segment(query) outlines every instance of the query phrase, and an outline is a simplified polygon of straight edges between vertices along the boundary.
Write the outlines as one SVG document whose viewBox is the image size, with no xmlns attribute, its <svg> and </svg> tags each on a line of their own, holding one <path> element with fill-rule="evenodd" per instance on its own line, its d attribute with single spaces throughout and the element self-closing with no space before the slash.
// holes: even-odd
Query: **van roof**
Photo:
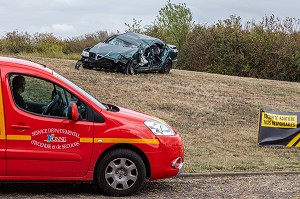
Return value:
<svg viewBox="0 0 300 199">
<path fill-rule="evenodd" d="M 8 63 L 12 63 L 24 66 L 31 68 L 35 68 L 46 72 L 53 73 L 53 71 L 45 66 L 45 65 L 40 64 L 27 60 L 15 58 L 7 57 L 1 57 L 0 55 L 0 64 L 1 62 Z"/>
</svg>

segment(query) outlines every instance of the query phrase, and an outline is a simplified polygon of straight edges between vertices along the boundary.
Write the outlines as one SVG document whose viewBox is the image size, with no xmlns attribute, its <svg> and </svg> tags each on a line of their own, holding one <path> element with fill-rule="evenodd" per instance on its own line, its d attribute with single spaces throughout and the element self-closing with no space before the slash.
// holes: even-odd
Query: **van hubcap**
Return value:
<svg viewBox="0 0 300 199">
<path fill-rule="evenodd" d="M 136 165 L 130 160 L 126 158 L 117 158 L 110 162 L 106 168 L 105 173 L 105 177 L 108 184 L 113 188 L 119 190 L 124 190 L 129 188 L 134 185 L 138 177 L 138 171 Z"/>
</svg>

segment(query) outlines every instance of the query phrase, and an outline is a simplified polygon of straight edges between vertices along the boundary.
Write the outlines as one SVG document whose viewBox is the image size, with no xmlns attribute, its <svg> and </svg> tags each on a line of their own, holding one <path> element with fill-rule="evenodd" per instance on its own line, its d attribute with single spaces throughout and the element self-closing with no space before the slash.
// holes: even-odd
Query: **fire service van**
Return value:
<svg viewBox="0 0 300 199">
<path fill-rule="evenodd" d="M 8 181 L 79 182 L 95 182 L 102 191 L 109 195 L 127 196 L 132 194 L 140 189 L 146 179 L 153 180 L 177 176 L 183 170 L 184 152 L 182 141 L 178 133 L 169 125 L 160 119 L 113 105 L 101 103 L 93 97 L 67 79 L 46 67 L 29 61 L 11 58 L 0 57 L 0 72 L 1 76 L 0 87 L 0 181 Z"/>
</svg>

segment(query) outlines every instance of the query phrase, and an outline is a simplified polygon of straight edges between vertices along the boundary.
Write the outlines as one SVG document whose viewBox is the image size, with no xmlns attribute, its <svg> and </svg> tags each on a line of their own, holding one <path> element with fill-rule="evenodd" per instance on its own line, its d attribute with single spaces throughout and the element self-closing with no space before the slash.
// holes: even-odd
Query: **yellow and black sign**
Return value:
<svg viewBox="0 0 300 199">
<path fill-rule="evenodd" d="M 267 113 L 268 112 L 262 112 L 261 123 L 261 125 L 266 127 L 283 128 L 297 128 L 297 115 L 283 115 Z"/>
<path fill-rule="evenodd" d="M 259 127 L 258 144 L 264 146 L 286 146 L 290 147 L 293 146 L 300 147 L 300 127 L 298 119 L 300 117 L 300 113 L 286 113 L 276 112 L 264 110 L 260 110 L 259 115 Z"/>
</svg>

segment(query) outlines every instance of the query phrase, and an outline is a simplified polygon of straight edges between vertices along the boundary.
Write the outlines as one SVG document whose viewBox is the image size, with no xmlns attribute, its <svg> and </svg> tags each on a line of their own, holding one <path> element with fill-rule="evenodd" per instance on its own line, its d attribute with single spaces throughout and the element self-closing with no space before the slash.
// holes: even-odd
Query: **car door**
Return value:
<svg viewBox="0 0 300 199">
<path fill-rule="evenodd" d="M 56 179 L 60 177 L 82 177 L 87 175 L 89 165 L 91 157 L 93 133 L 93 123 L 85 120 L 86 115 L 86 105 L 70 92 L 60 85 L 52 80 L 29 74 L 21 74 L 11 73 L 6 75 L 7 89 L 8 94 L 5 98 L 5 113 L 11 116 L 6 118 L 7 148 L 6 154 L 7 160 L 7 176 L 37 176 L 41 179 Z M 26 80 L 25 90 L 21 95 L 26 104 L 26 108 L 22 108 L 16 104 L 13 89 L 13 79 L 17 76 L 23 76 Z M 67 118 L 66 113 L 68 104 L 73 102 L 80 103 L 80 108 L 83 118 L 79 121 L 74 121 Z M 50 104 L 53 103 L 54 96 L 59 96 L 61 102 L 56 102 L 50 111 L 46 111 Z"/>
</svg>

